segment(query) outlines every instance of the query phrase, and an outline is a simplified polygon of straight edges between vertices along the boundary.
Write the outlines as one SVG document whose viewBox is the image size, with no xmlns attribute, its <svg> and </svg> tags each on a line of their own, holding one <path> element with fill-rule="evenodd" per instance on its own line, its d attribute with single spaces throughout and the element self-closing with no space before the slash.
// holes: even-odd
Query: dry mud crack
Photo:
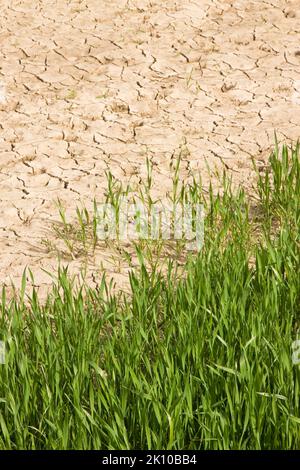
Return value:
<svg viewBox="0 0 300 470">
<path fill-rule="evenodd" d="M 54 201 L 59 197 L 71 213 L 81 200 L 90 208 L 94 196 L 101 200 L 105 185 L 105 170 L 110 170 L 118 179 L 138 178 L 147 154 L 155 165 L 155 183 L 158 191 L 162 194 L 169 178 L 169 164 L 174 151 L 184 143 L 188 151 L 185 157 L 186 165 L 193 170 L 201 170 L 204 180 L 207 176 L 206 160 L 211 167 L 225 165 L 232 173 L 234 180 L 247 186 L 252 177 L 251 156 L 263 165 L 273 144 L 275 130 L 280 141 L 298 140 L 300 133 L 300 18 L 299 1 L 157 0 L 89 0 L 85 1 L 1 0 L 0 28 L 0 284 L 19 283 L 25 266 L 30 266 L 41 291 L 46 292 L 51 280 L 44 270 L 55 272 L 57 263 L 55 257 L 42 248 L 41 241 L 49 233 L 51 222 L 57 220 L 57 210 Z M 90 283 L 97 284 L 101 254 L 90 262 Z M 80 267 L 80 260 L 73 260 L 71 264 L 74 271 Z M 106 268 L 111 275 L 116 274 L 113 266 Z M 121 285 L 126 273 L 119 273 Z"/>
</svg>

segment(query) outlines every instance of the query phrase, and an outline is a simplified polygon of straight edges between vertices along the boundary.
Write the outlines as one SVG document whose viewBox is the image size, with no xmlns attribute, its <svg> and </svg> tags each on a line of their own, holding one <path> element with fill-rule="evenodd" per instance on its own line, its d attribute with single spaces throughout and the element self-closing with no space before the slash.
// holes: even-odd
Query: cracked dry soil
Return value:
<svg viewBox="0 0 300 470">
<path fill-rule="evenodd" d="M 80 1 L 52 0 L 1 0 L 0 41 L 0 284 L 10 285 L 11 279 L 18 287 L 25 266 L 30 266 L 41 293 L 46 291 L 52 279 L 43 270 L 56 272 L 57 258 L 42 247 L 41 240 L 50 234 L 52 222 L 58 218 L 55 200 L 59 197 L 71 213 L 81 200 L 89 207 L 94 197 L 99 201 L 104 194 L 106 169 L 121 180 L 138 179 L 147 154 L 155 166 L 155 183 L 158 193 L 163 195 L 169 176 L 169 163 L 174 153 L 184 142 L 186 150 L 184 160 L 186 168 L 201 170 L 205 183 L 207 176 L 206 161 L 212 167 L 220 168 L 224 164 L 232 174 L 234 181 L 248 187 L 253 177 L 251 157 L 263 166 L 274 143 L 274 130 L 279 141 L 299 139 L 300 72 L 300 1 L 268 0 L 197 0 L 84 0 Z M 90 283 L 96 285 L 100 278 L 100 263 L 104 255 L 101 251 L 89 260 Z M 106 271 L 125 283 L 126 269 L 116 274 L 114 266 L 107 263 Z M 71 269 L 75 272 L 80 268 L 80 260 L 72 260 Z"/>
</svg>

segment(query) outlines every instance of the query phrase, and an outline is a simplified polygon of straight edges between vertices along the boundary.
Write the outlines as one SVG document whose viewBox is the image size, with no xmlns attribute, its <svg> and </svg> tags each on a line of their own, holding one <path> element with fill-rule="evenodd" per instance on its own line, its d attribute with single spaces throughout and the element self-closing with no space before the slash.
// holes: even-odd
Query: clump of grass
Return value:
<svg viewBox="0 0 300 470">
<path fill-rule="evenodd" d="M 58 198 L 57 204 L 60 220 L 52 224 L 52 228 L 55 240 L 43 239 L 42 243 L 48 252 L 54 252 L 59 259 L 65 258 L 73 260 L 79 258 L 87 259 L 87 257 L 93 254 L 98 243 L 97 230 L 97 205 L 95 199 L 93 205 L 93 210 L 92 214 L 84 207 L 76 207 L 76 220 L 68 221 L 65 208 L 60 200 Z M 65 249 L 60 249 L 55 241 L 61 241 Z"/>
<path fill-rule="evenodd" d="M 146 161 L 147 175 L 139 186 L 129 183 L 125 184 L 114 177 L 110 171 L 106 172 L 107 187 L 103 204 L 94 201 L 92 214 L 84 206 L 76 208 L 76 215 L 71 219 L 67 217 L 66 210 L 59 198 L 57 204 L 60 220 L 52 225 L 52 239 L 43 239 L 42 243 L 47 251 L 52 253 L 60 259 L 73 260 L 80 259 L 84 265 L 94 256 L 97 249 L 105 250 L 110 253 L 114 265 L 120 264 L 121 260 L 125 261 L 130 266 L 134 264 L 136 245 L 140 249 L 147 260 L 148 265 L 153 267 L 159 263 L 164 264 L 169 258 L 185 260 L 188 252 L 185 238 L 179 239 L 172 238 L 174 231 L 174 214 L 176 207 L 181 207 L 185 204 L 196 204 L 203 203 L 200 180 L 193 178 L 192 185 L 180 178 L 181 152 L 170 166 L 170 173 L 172 177 L 172 190 L 167 192 L 164 200 L 155 199 L 152 194 L 153 186 L 153 164 L 147 157 Z M 171 239 L 160 236 L 155 238 L 150 237 L 152 226 L 151 211 L 155 205 L 163 207 L 167 205 L 173 213 L 170 218 L 170 225 Z M 135 213 L 129 214 L 128 218 L 132 230 L 135 226 L 135 238 L 125 237 L 120 222 L 124 201 L 137 209 Z M 114 234 L 110 233 L 112 222 L 106 206 L 113 208 L 116 225 Z M 149 237 L 143 238 L 142 233 L 142 225 L 146 225 Z M 99 237 L 99 228 L 100 224 L 106 232 Z M 145 210 L 145 214 L 139 214 L 140 204 Z M 162 236 L 162 227 L 159 232 Z"/>
<path fill-rule="evenodd" d="M 20 295 L 8 303 L 4 287 L 0 307 L 0 328 L 6 347 L 6 363 L 0 366 L 0 449 L 298 449 L 300 444 L 300 368 L 292 363 L 292 345 L 300 315 L 300 290 L 299 223 L 300 177 L 299 148 L 289 149 L 285 145 L 280 154 L 277 146 L 271 157 L 269 171 L 257 181 L 258 217 L 253 217 L 250 202 L 242 189 L 234 193 L 226 177 L 221 193 L 215 195 L 212 187 L 205 197 L 196 181 L 180 187 L 179 181 L 172 200 L 182 197 L 204 202 L 206 209 L 205 242 L 201 252 L 188 257 L 182 277 L 178 277 L 176 260 L 169 259 L 164 273 L 155 262 L 149 268 L 143 247 L 137 245 L 139 267 L 130 273 L 131 296 L 112 295 L 104 277 L 100 279 L 98 288 L 93 290 L 85 286 L 75 288 L 66 268 L 59 270 L 58 278 L 46 303 L 41 305 L 35 290 L 25 304 L 25 274 Z M 259 237 L 255 239 L 252 232 L 259 228 Z M 111 185 L 110 199 L 116 194 Z M 149 196 L 146 190 L 143 194 L 145 202 Z"/>
<path fill-rule="evenodd" d="M 76 90 L 69 90 L 69 91 L 65 98 L 67 100 L 72 100 L 76 98 L 77 97 L 77 93 Z"/>
</svg>

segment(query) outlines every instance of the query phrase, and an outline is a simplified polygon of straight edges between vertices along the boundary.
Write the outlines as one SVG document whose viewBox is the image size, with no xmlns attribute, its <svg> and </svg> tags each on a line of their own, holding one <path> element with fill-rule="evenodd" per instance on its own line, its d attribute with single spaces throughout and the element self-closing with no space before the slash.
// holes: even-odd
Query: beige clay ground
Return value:
<svg viewBox="0 0 300 470">
<path fill-rule="evenodd" d="M 35 276 L 35 283 L 44 293 L 51 279 L 43 270 L 55 271 L 56 258 L 43 247 L 40 240 L 51 235 L 51 221 L 57 220 L 57 211 L 54 202 L 59 196 L 71 212 L 81 200 L 89 205 L 94 197 L 102 200 L 105 180 L 104 173 L 108 168 L 119 179 L 138 178 L 147 154 L 155 165 L 155 183 L 158 192 L 163 195 L 168 179 L 170 158 L 185 141 L 185 164 L 193 170 L 200 169 L 207 182 L 206 159 L 211 166 L 222 167 L 222 160 L 232 173 L 234 180 L 248 186 L 253 178 L 251 155 L 262 165 L 266 162 L 276 129 L 279 141 L 298 140 L 300 133 L 300 1 L 268 0 L 197 0 L 87 0 L 83 1 L 47 0 L 1 0 L 0 37 L 0 282 L 9 285 L 12 279 L 18 286 L 25 265 L 30 266 Z M 92 284 L 99 281 L 98 271 L 102 255 L 101 251 L 90 262 L 90 271 L 93 275 Z M 70 262 L 74 271 L 80 266 L 80 259 Z M 125 271 L 117 275 L 120 285 L 125 281 Z M 114 267 L 107 264 L 108 273 L 114 274 Z"/>
</svg>

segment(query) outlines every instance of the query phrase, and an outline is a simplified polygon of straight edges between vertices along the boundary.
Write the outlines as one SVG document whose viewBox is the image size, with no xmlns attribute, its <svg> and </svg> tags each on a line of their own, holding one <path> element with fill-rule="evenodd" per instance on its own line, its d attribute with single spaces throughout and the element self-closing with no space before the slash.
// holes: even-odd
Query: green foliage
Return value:
<svg viewBox="0 0 300 470">
<path fill-rule="evenodd" d="M 0 449 L 300 449 L 300 368 L 292 363 L 291 347 L 300 318 L 299 214 L 300 184 L 299 145 L 289 151 L 284 145 L 280 155 L 277 145 L 270 159 L 270 166 L 265 175 L 258 177 L 257 197 L 259 201 L 254 208 L 242 190 L 234 193 L 225 177 L 222 194 L 214 195 L 212 189 L 205 199 L 200 184 L 195 181 L 179 190 L 177 175 L 175 200 L 180 193 L 184 199 L 204 203 L 206 210 L 204 247 L 200 252 L 189 257 L 179 276 L 176 261 L 169 259 L 165 272 L 159 270 L 157 263 L 148 264 L 149 246 L 136 245 L 139 267 L 130 274 L 131 295 L 117 297 L 111 294 L 104 278 L 99 280 L 99 289 L 75 288 L 66 268 L 59 271 L 58 280 L 45 304 L 41 305 L 35 290 L 28 302 L 24 301 L 25 275 L 20 295 L 8 302 L 4 288 L 0 305 L 0 331 L 6 346 L 6 363 L 0 366 Z M 86 248 L 89 233 L 95 243 L 96 229 L 89 232 L 90 216 L 85 211 L 78 212 L 83 244 Z M 114 200 L 113 182 L 110 177 L 110 200 Z M 59 208 L 66 227 L 65 213 Z M 65 238 L 70 253 L 73 248 Z M 145 200 L 152 200 L 146 191 Z M 147 185 L 151 186 L 150 172 Z"/>
</svg>

